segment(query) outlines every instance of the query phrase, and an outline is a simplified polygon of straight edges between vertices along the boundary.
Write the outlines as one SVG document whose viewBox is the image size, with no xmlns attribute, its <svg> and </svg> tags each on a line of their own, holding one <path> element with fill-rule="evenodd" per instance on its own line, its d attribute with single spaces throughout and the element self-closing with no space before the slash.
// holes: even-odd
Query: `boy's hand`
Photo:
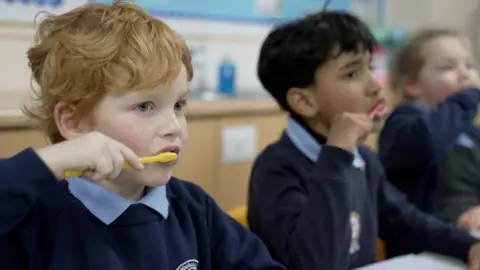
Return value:
<svg viewBox="0 0 480 270">
<path fill-rule="evenodd" d="M 480 243 L 477 243 L 472 246 L 469 251 L 469 262 L 468 269 L 471 270 L 480 270 Z"/>
<path fill-rule="evenodd" d="M 136 169 L 143 169 L 143 165 L 141 164 L 137 155 L 130 149 L 121 143 L 97 132 L 92 132 L 67 141 L 37 150 L 37 153 L 55 175 L 59 179 L 64 179 L 64 172 L 67 170 L 78 170 L 85 171 L 84 177 L 94 181 L 97 181 L 105 179 L 110 180 L 115 179 L 120 173 L 126 160 Z"/>
<path fill-rule="evenodd" d="M 475 230 L 480 230 L 480 206 L 475 206 L 466 211 L 458 218 L 457 222 L 457 226 L 464 229 Z"/>
<path fill-rule="evenodd" d="M 328 136 L 327 145 L 334 146 L 344 149 L 348 151 L 353 152 L 366 138 L 373 128 L 373 122 L 367 114 L 355 113 L 343 113 L 336 116 L 333 121 Z"/>
</svg>

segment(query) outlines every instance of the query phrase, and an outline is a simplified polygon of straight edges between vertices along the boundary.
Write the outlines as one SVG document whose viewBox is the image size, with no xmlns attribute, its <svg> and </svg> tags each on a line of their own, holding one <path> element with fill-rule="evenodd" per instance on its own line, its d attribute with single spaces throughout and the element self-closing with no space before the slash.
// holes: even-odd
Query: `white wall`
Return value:
<svg viewBox="0 0 480 270">
<path fill-rule="evenodd" d="M 203 69 L 197 71 L 197 79 L 203 77 L 207 88 L 216 88 L 217 82 L 217 67 L 226 54 L 237 62 L 237 87 L 239 91 L 247 91 L 258 90 L 260 86 L 256 77 L 256 62 L 260 45 L 270 28 L 268 25 L 214 23 L 172 20 L 165 20 L 185 37 L 192 48 L 196 51 L 202 50 L 204 54 L 195 56 L 201 59 L 195 59 L 195 63 L 202 62 Z M 2 22 L 0 26 L 0 91 L 25 91 L 29 89 L 30 79 L 30 72 L 27 66 L 26 51 L 32 43 L 34 34 L 34 25 L 26 23 L 20 23 Z"/>
<path fill-rule="evenodd" d="M 387 26 L 402 26 L 412 30 L 418 29 L 427 26 L 435 26 L 439 27 L 444 26 L 456 29 L 462 31 L 467 34 L 472 41 L 473 52 L 475 56 L 478 68 L 480 68 L 480 30 L 478 26 L 480 23 L 480 0 L 460 0 L 456 1 L 450 0 L 388 0 L 386 11 L 386 22 Z"/>
<path fill-rule="evenodd" d="M 478 0 L 460 0 L 456 1 L 452 0 L 387 0 L 386 11 L 386 22 L 387 26 L 403 26 L 412 29 L 417 29 L 426 26 L 442 26 L 455 27 L 464 30 L 468 21 L 471 17 L 473 11 L 477 6 L 479 2 Z"/>
<path fill-rule="evenodd" d="M 256 76 L 256 64 L 259 47 L 271 26 L 266 25 L 233 23 L 211 23 L 194 21 L 169 19 L 165 21 L 170 24 L 185 37 L 194 49 L 200 49 L 205 52 L 199 56 L 195 56 L 195 63 L 205 68 L 197 70 L 197 79 L 204 78 L 206 88 L 216 89 L 217 82 L 217 66 L 224 55 L 228 54 L 236 61 L 238 70 L 237 81 L 237 87 L 239 91 L 262 91 Z M 425 25 L 450 26 L 466 30 L 472 13 L 477 6 L 479 0 L 463 0 L 459 1 L 447 0 L 386 0 L 386 20 L 387 26 L 403 26 L 409 29 L 417 29 Z M 30 75 L 26 59 L 26 52 L 33 39 L 34 29 L 32 23 L 0 22 L 0 91 L 27 91 L 30 87 Z M 23 16 L 32 17 L 35 12 L 31 11 Z M 5 11 L 4 7 L 0 3 L 0 10 Z"/>
</svg>

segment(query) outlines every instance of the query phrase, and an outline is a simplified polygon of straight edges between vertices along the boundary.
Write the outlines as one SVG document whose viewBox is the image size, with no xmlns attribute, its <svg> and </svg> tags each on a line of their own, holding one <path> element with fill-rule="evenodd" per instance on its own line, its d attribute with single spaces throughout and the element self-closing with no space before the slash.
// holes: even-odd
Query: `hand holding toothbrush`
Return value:
<svg viewBox="0 0 480 270">
<path fill-rule="evenodd" d="M 106 136 L 98 132 L 92 132 L 67 141 L 37 150 L 37 153 L 59 180 L 63 179 L 70 176 L 81 176 L 89 179 L 93 181 L 106 180 L 112 180 L 117 178 L 123 168 L 131 167 L 138 170 L 144 169 L 142 163 L 161 162 L 167 162 L 177 159 L 176 153 L 163 153 L 159 156 L 153 157 L 140 158 L 130 149 L 121 143 Z"/>
</svg>

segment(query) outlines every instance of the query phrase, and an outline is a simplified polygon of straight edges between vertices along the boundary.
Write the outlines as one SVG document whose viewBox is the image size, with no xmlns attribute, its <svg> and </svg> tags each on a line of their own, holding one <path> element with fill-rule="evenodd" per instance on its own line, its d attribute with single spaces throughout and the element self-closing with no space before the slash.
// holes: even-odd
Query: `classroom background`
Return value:
<svg viewBox="0 0 480 270">
<path fill-rule="evenodd" d="M 261 43 L 273 25 L 322 9 L 325 0 L 138 0 L 138 4 L 169 24 L 187 40 L 193 57 L 195 77 L 191 84 L 192 95 L 187 112 L 189 124 L 189 142 L 175 171 L 176 176 L 197 183 L 213 196 L 224 210 L 230 210 L 246 204 L 248 179 L 252 162 L 258 152 L 268 144 L 277 138 L 286 125 L 286 116 L 262 88 L 256 76 L 256 63 Z M 20 109 L 22 105 L 29 102 L 31 75 L 27 65 L 26 52 L 33 40 L 35 28 L 34 19 L 36 14 L 41 11 L 61 13 L 87 2 L 89 0 L 0 0 L 0 157 L 7 157 L 27 147 L 40 147 L 47 144 L 38 126 L 23 115 Z M 389 56 L 416 29 L 428 26 L 445 26 L 461 30 L 471 38 L 477 62 L 480 58 L 480 30 L 476 27 L 480 22 L 480 0 L 332 0 L 328 7 L 332 9 L 349 10 L 364 18 L 372 27 L 381 45 L 375 48 L 375 71 L 378 78 L 388 86 L 388 74 L 387 69 Z M 367 143 L 375 149 L 376 138 L 372 134 Z"/>
</svg>

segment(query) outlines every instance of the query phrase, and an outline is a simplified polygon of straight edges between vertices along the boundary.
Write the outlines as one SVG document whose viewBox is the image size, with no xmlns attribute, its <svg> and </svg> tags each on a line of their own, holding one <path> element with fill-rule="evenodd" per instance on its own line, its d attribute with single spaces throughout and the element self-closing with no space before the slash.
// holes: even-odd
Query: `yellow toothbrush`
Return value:
<svg viewBox="0 0 480 270">
<path fill-rule="evenodd" d="M 172 152 L 163 152 L 165 153 L 160 153 L 159 155 L 147 157 L 143 157 L 139 159 L 142 164 L 155 163 L 167 163 L 176 160 L 178 156 L 176 153 Z M 79 176 L 83 175 L 84 172 L 79 170 L 67 170 L 64 175 L 65 177 L 66 178 L 74 176 Z M 126 161 L 123 167 L 124 168 L 130 168 L 131 164 L 127 162 Z"/>
</svg>

